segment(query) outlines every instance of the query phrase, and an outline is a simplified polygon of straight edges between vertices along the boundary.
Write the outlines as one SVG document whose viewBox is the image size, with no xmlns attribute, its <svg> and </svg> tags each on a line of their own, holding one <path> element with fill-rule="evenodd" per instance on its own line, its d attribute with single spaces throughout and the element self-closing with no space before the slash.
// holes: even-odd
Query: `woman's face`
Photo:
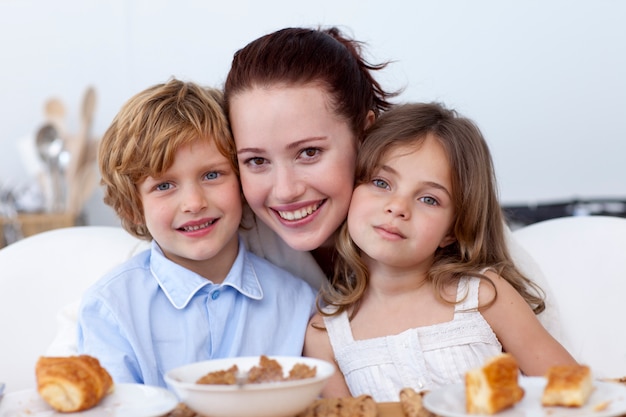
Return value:
<svg viewBox="0 0 626 417">
<path fill-rule="evenodd" d="M 318 86 L 308 84 L 303 86 L 274 86 L 247 90 L 232 97 L 230 105 L 230 120 L 236 144 L 244 195 L 252 210 L 290 246 L 296 250 L 307 251 L 332 244 L 331 238 L 346 217 L 353 189 L 357 142 L 347 122 L 332 111 L 325 90 Z"/>
</svg>

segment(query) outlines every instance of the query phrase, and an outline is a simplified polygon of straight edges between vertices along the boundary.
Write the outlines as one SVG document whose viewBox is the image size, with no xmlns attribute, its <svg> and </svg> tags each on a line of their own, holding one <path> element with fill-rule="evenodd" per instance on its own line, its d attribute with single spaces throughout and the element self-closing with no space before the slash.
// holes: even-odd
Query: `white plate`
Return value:
<svg viewBox="0 0 626 417">
<path fill-rule="evenodd" d="M 5 394 L 0 400 L 0 417 L 51 417 L 55 416 L 90 417 L 158 417 L 168 413 L 174 409 L 178 403 L 176 396 L 171 392 L 163 388 L 136 384 L 116 384 L 113 393 L 109 394 L 95 407 L 86 411 L 68 414 L 55 412 L 39 395 L 36 390 L 25 390 Z"/>
<path fill-rule="evenodd" d="M 626 386 L 616 383 L 594 381 L 594 390 L 585 406 L 579 408 L 561 407 L 543 407 L 540 402 L 546 382 L 544 377 L 522 377 L 519 384 L 525 391 L 524 398 L 513 407 L 498 413 L 497 417 L 525 417 L 538 416 L 561 417 L 613 417 L 626 414 Z M 447 386 L 433 391 L 425 395 L 423 404 L 429 411 L 444 417 L 476 417 L 465 412 L 465 396 L 464 383 Z M 596 409 L 603 404 L 608 405 L 603 409 Z"/>
</svg>

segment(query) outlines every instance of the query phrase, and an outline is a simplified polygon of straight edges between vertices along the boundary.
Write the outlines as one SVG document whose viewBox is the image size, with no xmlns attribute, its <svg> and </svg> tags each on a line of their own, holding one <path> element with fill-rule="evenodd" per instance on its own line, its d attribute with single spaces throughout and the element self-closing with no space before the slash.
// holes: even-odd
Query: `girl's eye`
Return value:
<svg viewBox="0 0 626 417">
<path fill-rule="evenodd" d="M 319 155 L 321 151 L 319 148 L 314 148 L 310 147 L 312 148 L 307 148 L 302 150 L 300 154 L 301 156 L 302 157 L 306 159 L 310 159 L 315 157 Z"/>
<path fill-rule="evenodd" d="M 372 182 L 375 187 L 387 189 L 389 188 L 389 186 L 387 182 L 381 179 L 374 179 Z"/>
<path fill-rule="evenodd" d="M 213 180 L 218 178 L 219 177 L 219 173 L 214 171 L 210 172 L 209 171 L 206 175 L 205 173 L 205 178 L 209 180 Z"/>
<path fill-rule="evenodd" d="M 171 188 L 171 184 L 166 182 L 167 183 L 162 183 L 158 184 L 155 188 L 160 191 L 165 191 L 170 189 Z"/>
<path fill-rule="evenodd" d="M 438 201 L 435 198 L 428 196 L 424 197 L 420 197 L 422 198 L 418 199 L 428 205 L 438 205 Z"/>
</svg>

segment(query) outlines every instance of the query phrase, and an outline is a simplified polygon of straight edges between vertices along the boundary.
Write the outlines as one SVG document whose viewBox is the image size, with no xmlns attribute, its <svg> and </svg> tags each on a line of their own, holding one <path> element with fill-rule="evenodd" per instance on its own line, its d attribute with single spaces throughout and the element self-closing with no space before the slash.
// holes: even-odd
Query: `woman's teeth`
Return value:
<svg viewBox="0 0 626 417">
<path fill-rule="evenodd" d="M 319 208 L 320 204 L 315 204 L 298 210 L 292 211 L 277 211 L 280 217 L 286 220 L 299 220 L 306 217 L 314 212 Z"/>
</svg>

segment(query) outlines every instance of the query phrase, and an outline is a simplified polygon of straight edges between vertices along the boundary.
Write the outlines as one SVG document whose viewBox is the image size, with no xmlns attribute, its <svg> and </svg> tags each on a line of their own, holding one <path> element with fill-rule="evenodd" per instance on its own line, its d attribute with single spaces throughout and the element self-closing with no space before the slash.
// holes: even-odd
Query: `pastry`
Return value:
<svg viewBox="0 0 626 417">
<path fill-rule="evenodd" d="M 194 411 L 190 409 L 187 405 L 183 403 L 179 403 L 174 410 L 173 410 L 168 414 L 163 417 L 202 417 Z"/>
<path fill-rule="evenodd" d="M 102 367 L 96 358 L 86 355 L 59 357 L 40 357 L 35 368 L 38 394 L 54 409 L 61 412 L 73 412 L 86 410 L 95 406 L 113 389 L 113 381 L 108 372 Z"/>
<path fill-rule="evenodd" d="M 362 395 L 357 397 L 329 398 L 325 398 L 316 400 L 306 409 L 295 417 L 376 417 L 378 412 L 376 403 L 371 396 Z"/>
<path fill-rule="evenodd" d="M 483 367 L 473 369 L 467 372 L 465 376 L 466 402 L 466 411 L 470 414 L 494 414 L 502 410 L 512 406 L 523 398 L 524 394 L 524 390 L 520 387 L 518 382 L 519 370 L 517 363 L 513 356 L 509 354 L 504 353 L 487 360 Z"/>
<path fill-rule="evenodd" d="M 410 388 L 404 388 L 400 391 L 399 395 L 401 406 L 405 416 L 408 417 L 435 417 L 435 415 L 430 412 L 423 406 L 422 401 L 423 392 L 418 393 L 414 389 Z"/>
<path fill-rule="evenodd" d="M 542 405 L 547 406 L 556 406 L 579 407 L 583 406 L 587 401 L 593 389 L 591 371 L 589 367 L 584 365 L 562 365 L 550 367 L 546 374 L 547 382 L 542 397 Z"/>
</svg>

